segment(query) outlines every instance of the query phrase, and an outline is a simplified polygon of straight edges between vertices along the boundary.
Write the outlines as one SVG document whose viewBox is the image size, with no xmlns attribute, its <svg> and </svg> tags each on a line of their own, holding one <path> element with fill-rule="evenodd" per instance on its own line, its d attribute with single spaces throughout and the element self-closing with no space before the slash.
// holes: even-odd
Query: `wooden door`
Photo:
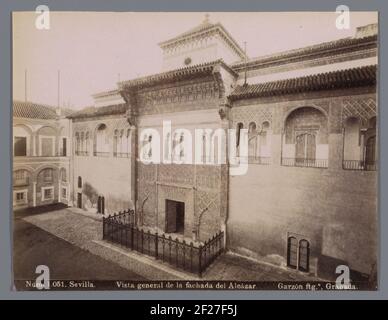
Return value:
<svg viewBox="0 0 388 320">
<path fill-rule="evenodd" d="M 175 233 L 177 228 L 176 221 L 177 223 L 177 209 L 176 202 L 171 200 L 166 200 L 166 218 L 165 232 L 168 233 Z"/>
</svg>

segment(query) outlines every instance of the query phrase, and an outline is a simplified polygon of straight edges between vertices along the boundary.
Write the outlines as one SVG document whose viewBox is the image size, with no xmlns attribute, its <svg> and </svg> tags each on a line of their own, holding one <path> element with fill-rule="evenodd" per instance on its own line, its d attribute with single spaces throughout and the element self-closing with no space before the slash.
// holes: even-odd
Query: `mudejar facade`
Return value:
<svg viewBox="0 0 388 320">
<path fill-rule="evenodd" d="M 334 278 L 335 266 L 346 263 L 359 277 L 371 274 L 375 268 L 378 250 L 377 197 L 377 103 L 376 94 L 377 52 L 377 25 L 370 25 L 358 28 L 356 36 L 249 60 L 238 44 L 220 23 L 214 24 L 206 20 L 197 27 L 160 44 L 163 51 L 163 71 L 153 75 L 119 82 L 116 89 L 95 95 L 95 105 L 73 113 L 68 117 L 71 121 L 72 157 L 71 204 L 86 210 L 108 214 L 129 208 L 135 208 L 137 225 L 152 231 L 188 240 L 205 241 L 221 230 L 225 232 L 225 246 L 235 253 L 326 278 Z M 244 165 L 248 167 L 244 174 L 235 174 L 235 169 Z M 231 151 L 236 151 L 236 157 L 230 158 Z"/>
</svg>

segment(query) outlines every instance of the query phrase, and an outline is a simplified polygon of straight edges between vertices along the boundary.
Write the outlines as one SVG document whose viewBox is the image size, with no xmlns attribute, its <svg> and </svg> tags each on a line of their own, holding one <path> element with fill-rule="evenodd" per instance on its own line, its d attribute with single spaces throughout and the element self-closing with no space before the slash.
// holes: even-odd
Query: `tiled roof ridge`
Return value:
<svg viewBox="0 0 388 320">
<path fill-rule="evenodd" d="M 280 52 L 270 54 L 249 59 L 247 62 L 243 62 L 239 61 L 230 65 L 231 69 L 238 69 L 244 67 L 246 63 L 248 67 L 252 65 L 264 63 L 288 58 L 302 54 L 310 54 L 324 50 L 327 50 L 342 46 L 343 47 L 356 44 L 360 44 L 377 41 L 377 35 L 373 35 L 360 38 L 349 37 L 325 42 L 304 47 L 297 48 Z"/>
<path fill-rule="evenodd" d="M 245 55 L 244 51 L 237 42 L 227 30 L 220 22 L 215 23 L 205 22 L 179 35 L 167 40 L 163 41 L 157 44 L 162 48 L 179 41 L 199 35 L 202 33 L 211 31 L 212 30 L 221 30 L 225 34 L 228 39 L 233 45 L 235 49 L 242 57 Z"/>
<path fill-rule="evenodd" d="M 215 66 L 221 65 L 230 72 L 237 75 L 222 59 L 216 59 L 218 60 L 203 63 L 195 65 L 172 70 L 165 72 L 160 73 L 146 76 L 129 80 L 125 80 L 118 83 L 119 87 L 128 86 L 140 86 L 144 85 L 148 83 L 157 82 L 170 79 L 172 80 L 177 77 L 191 75 L 195 74 L 199 72 L 209 72 L 213 71 Z"/>
<path fill-rule="evenodd" d="M 371 85 L 376 83 L 376 77 L 377 65 L 369 65 L 367 66 L 359 67 L 311 75 L 266 82 L 262 83 L 247 85 L 240 85 L 236 87 L 229 97 L 232 100 L 247 98 L 267 96 L 296 93 L 326 89 L 345 88 L 350 86 L 348 85 Z"/>
<path fill-rule="evenodd" d="M 120 104 L 110 105 L 98 107 L 94 106 L 89 106 L 85 107 L 78 111 L 68 116 L 67 118 L 73 119 L 80 118 L 86 118 L 90 117 L 107 115 L 114 114 L 125 114 L 127 107 L 126 103 L 122 103 Z"/>
<path fill-rule="evenodd" d="M 58 117 L 56 111 L 56 107 L 51 105 L 29 101 L 24 101 L 15 99 L 13 102 L 13 116 L 23 118 L 48 119 L 55 119 Z M 60 107 L 63 112 L 63 116 L 66 116 L 75 111 L 71 109 L 67 108 Z"/>
</svg>

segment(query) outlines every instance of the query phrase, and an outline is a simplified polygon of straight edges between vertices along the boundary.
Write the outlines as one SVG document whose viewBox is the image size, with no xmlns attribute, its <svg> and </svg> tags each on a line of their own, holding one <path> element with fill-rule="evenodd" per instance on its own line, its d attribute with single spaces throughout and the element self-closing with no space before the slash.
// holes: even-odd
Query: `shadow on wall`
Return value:
<svg viewBox="0 0 388 320">
<path fill-rule="evenodd" d="M 105 214 L 113 214 L 120 211 L 130 209 L 135 209 L 131 201 L 123 199 L 123 197 L 118 197 L 111 195 L 103 195 L 99 193 L 97 189 L 95 189 L 89 182 L 84 182 L 82 191 L 85 198 L 86 198 L 83 205 L 83 209 L 90 211 L 97 212 L 98 200 L 99 196 L 104 196 L 105 200 L 105 211 L 104 209 Z"/>
</svg>

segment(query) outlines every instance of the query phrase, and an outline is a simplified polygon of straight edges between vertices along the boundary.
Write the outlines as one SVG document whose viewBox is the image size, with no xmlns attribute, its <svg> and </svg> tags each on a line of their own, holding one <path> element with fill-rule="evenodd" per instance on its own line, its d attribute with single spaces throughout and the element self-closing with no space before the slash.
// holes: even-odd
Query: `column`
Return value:
<svg viewBox="0 0 388 320">
<path fill-rule="evenodd" d="M 36 187 L 37 183 L 35 182 L 33 182 L 33 207 L 36 207 Z"/>
<path fill-rule="evenodd" d="M 61 202 L 61 177 L 59 177 L 58 188 L 58 202 Z"/>
<path fill-rule="evenodd" d="M 37 141 L 37 137 L 36 133 L 33 133 L 32 136 L 32 156 L 37 156 L 36 147 Z"/>
</svg>

